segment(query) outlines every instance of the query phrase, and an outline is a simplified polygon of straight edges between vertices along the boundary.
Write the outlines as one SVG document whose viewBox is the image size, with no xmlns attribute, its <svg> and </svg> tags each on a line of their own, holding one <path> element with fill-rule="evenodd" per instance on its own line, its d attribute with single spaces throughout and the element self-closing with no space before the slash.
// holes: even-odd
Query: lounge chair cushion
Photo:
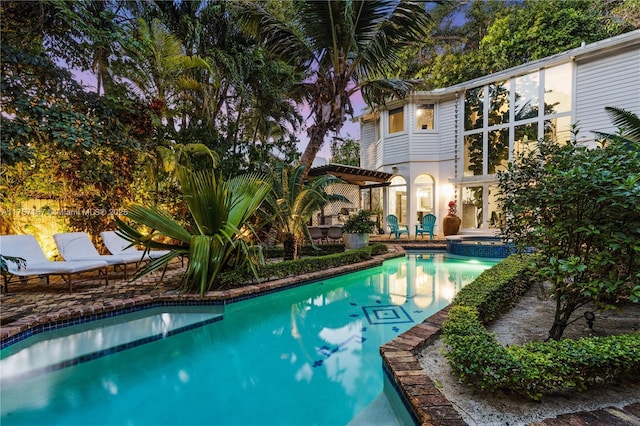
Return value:
<svg viewBox="0 0 640 426">
<path fill-rule="evenodd" d="M 101 260 L 85 261 L 49 261 L 43 251 L 36 239 L 33 235 L 4 235 L 0 237 L 0 249 L 3 255 L 22 258 L 26 261 L 26 267 L 20 267 L 13 262 L 7 260 L 7 267 L 9 272 L 14 275 L 21 276 L 48 275 L 73 273 L 102 268 L 107 266 L 106 262 Z"/>
<path fill-rule="evenodd" d="M 107 255 L 100 255 L 90 239 L 88 234 L 84 232 L 72 232 L 66 233 L 53 234 L 53 237 L 60 254 L 65 260 L 72 260 L 76 261 L 85 260 L 101 260 L 106 262 L 110 265 L 114 265 L 132 263 L 136 263 L 141 261 L 141 255 L 135 254 Z"/>
<path fill-rule="evenodd" d="M 144 251 L 136 249 L 129 241 L 117 234 L 117 231 L 105 231 L 100 234 L 106 247 L 112 255 L 137 255 L 139 260 L 144 255 Z M 154 250 L 147 253 L 147 258 L 156 259 L 170 252 L 167 250 Z"/>
</svg>

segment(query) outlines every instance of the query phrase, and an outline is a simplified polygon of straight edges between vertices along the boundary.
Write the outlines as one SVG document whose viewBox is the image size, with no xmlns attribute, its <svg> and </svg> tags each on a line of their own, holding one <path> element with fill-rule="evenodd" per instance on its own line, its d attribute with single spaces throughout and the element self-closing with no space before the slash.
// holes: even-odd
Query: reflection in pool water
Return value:
<svg viewBox="0 0 640 426">
<path fill-rule="evenodd" d="M 1 405 L 3 425 L 26 424 L 70 425 L 75 424 L 222 424 L 226 425 L 309 424 L 346 424 L 380 395 L 384 383 L 378 347 L 447 305 L 455 293 L 493 263 L 487 262 L 452 260 L 441 254 L 430 253 L 386 261 L 383 266 L 228 305 L 221 321 L 83 363 L 41 374 L 22 381 L 2 385 Z M 6 358 L 7 350 L 2 350 L 2 358 Z"/>
</svg>

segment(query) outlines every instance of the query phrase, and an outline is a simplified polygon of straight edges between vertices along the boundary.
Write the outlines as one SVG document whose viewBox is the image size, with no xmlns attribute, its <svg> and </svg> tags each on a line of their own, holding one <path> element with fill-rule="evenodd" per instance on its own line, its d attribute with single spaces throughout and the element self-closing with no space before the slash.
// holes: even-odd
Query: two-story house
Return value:
<svg viewBox="0 0 640 426">
<path fill-rule="evenodd" d="M 394 101 L 373 113 L 359 117 L 361 130 L 361 166 L 365 169 L 393 174 L 388 186 L 378 187 L 380 206 L 362 205 L 366 208 L 381 208 L 383 215 L 394 214 L 413 231 L 415 225 L 424 213 L 433 213 L 438 217 L 436 233 L 442 234 L 442 218 L 447 214 L 449 201 L 455 200 L 462 220 L 461 233 L 481 232 L 488 233 L 497 229 L 501 214 L 496 202 L 498 171 L 505 170 L 515 151 L 530 149 L 531 144 L 543 137 L 562 142 L 572 138 L 572 129 L 579 128 L 577 138 L 579 142 L 593 143 L 595 136 L 591 131 L 616 132 L 604 108 L 610 106 L 624 109 L 640 115 L 640 29 L 447 88 L 415 93 L 403 100 Z"/>
</svg>

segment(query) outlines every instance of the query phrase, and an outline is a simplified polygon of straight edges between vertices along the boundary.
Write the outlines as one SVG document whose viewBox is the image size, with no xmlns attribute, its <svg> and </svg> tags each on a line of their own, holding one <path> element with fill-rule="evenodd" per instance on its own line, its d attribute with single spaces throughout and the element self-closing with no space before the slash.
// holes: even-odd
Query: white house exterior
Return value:
<svg viewBox="0 0 640 426">
<path fill-rule="evenodd" d="M 434 213 L 437 217 L 436 234 L 442 234 L 442 219 L 447 213 L 449 200 L 457 201 L 458 215 L 462 217 L 461 233 L 488 232 L 496 231 L 501 213 L 496 205 L 497 172 L 505 169 L 514 152 L 528 148 L 543 136 L 562 142 L 570 138 L 572 125 L 576 124 L 579 129 L 577 139 L 588 144 L 594 141 L 593 131 L 616 132 L 604 108 L 608 106 L 624 109 L 640 115 L 640 30 L 638 30 L 447 88 L 415 93 L 403 100 L 389 103 L 384 109 L 359 117 L 361 129 L 361 168 L 394 174 L 390 186 L 380 188 L 384 216 L 394 214 L 409 226 L 413 239 L 415 226 L 423 213 Z"/>
</svg>

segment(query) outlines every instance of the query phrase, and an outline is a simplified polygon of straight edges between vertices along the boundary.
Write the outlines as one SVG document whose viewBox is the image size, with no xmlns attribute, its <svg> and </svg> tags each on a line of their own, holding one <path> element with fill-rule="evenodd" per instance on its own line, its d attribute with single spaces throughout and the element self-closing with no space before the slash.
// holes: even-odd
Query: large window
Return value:
<svg viewBox="0 0 640 426">
<path fill-rule="evenodd" d="M 390 134 L 394 133 L 403 132 L 404 130 L 404 108 L 400 107 L 395 109 L 389 110 L 389 129 L 388 133 Z"/>
<path fill-rule="evenodd" d="M 502 219 L 496 203 L 496 174 L 507 169 L 509 163 L 515 156 L 536 150 L 538 140 L 543 137 L 562 144 L 571 138 L 571 119 L 573 76 L 573 63 L 567 63 L 537 71 L 466 90 L 464 96 L 464 122 L 462 159 L 463 207 L 463 228 L 489 229 L 498 226 Z"/>
<path fill-rule="evenodd" d="M 434 130 L 434 110 L 435 112 L 434 104 L 423 104 L 418 106 L 416 113 L 416 124 L 418 130 Z"/>
</svg>

